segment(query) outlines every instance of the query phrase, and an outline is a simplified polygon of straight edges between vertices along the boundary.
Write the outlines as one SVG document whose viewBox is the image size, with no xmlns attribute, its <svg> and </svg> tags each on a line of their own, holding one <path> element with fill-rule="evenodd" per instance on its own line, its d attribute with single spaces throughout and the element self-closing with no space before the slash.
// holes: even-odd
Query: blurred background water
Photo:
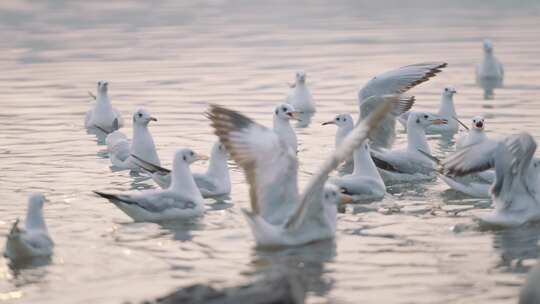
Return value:
<svg viewBox="0 0 540 304">
<path fill-rule="evenodd" d="M 15 218 L 24 216 L 27 191 L 43 191 L 50 200 L 44 212 L 57 248 L 52 262 L 44 267 L 13 269 L 0 257 L 0 301 L 16 303 L 117 303 L 150 299 L 186 284 L 209 283 L 219 286 L 239 285 L 275 267 L 285 266 L 300 272 L 308 287 L 309 303 L 514 303 L 528 270 L 537 263 L 540 227 L 534 225 L 510 230 L 488 231 L 479 229 L 472 218 L 489 210 L 489 201 L 466 198 L 450 190 L 440 181 L 392 187 L 383 202 L 350 208 L 340 215 L 336 240 L 288 250 L 270 251 L 257 250 L 239 209 L 249 206 L 243 174 L 231 161 L 233 188 L 231 204 L 209 204 L 205 218 L 193 225 L 166 226 L 133 222 L 113 205 L 92 195 L 91 190 L 118 191 L 156 187 L 149 181 L 134 180 L 127 172 L 112 172 L 103 146 L 83 128 L 84 113 L 93 105 L 86 92 L 95 90 L 97 80 L 109 80 L 112 102 L 127 117 L 124 131 L 131 135 L 131 113 L 139 106 L 144 106 L 160 121 L 150 126 L 163 164 L 170 165 L 173 151 L 182 145 L 207 154 L 215 138 L 203 113 L 210 102 L 237 108 L 264 125 L 271 125 L 271 110 L 284 99 L 296 70 L 305 69 L 318 109 L 309 128 L 298 128 L 301 185 L 305 183 L 333 146 L 335 128 L 319 124 L 342 112 L 357 112 L 356 92 L 365 82 L 378 73 L 404 65 L 426 61 L 445 61 L 450 64 L 439 76 L 411 91 L 417 96 L 416 109 L 437 110 L 443 86 L 450 84 L 458 89 L 455 99 L 460 117 L 467 122 L 474 115 L 486 115 L 489 136 L 504 135 L 525 129 L 539 139 L 540 89 L 540 2 L 536 1 L 267 1 L 60 1 L 3 0 L 0 4 L 0 69 L 1 142 L 0 147 L 0 229 L 1 243 Z M 495 100 L 484 100 L 482 90 L 474 85 L 474 66 L 482 57 L 481 41 L 490 37 L 506 70 L 505 88 L 497 90 Z M 447 139 L 429 138 L 435 154 L 440 155 L 452 150 Z M 404 134 L 400 134 L 397 146 L 404 146 Z M 205 163 L 193 165 L 195 171 L 204 169 Z"/>
</svg>

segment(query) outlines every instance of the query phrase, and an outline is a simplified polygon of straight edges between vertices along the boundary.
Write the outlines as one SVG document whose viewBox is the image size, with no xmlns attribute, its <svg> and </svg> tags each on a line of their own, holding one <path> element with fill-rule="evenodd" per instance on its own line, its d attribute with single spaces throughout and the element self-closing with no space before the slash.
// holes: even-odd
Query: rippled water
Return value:
<svg viewBox="0 0 540 304">
<path fill-rule="evenodd" d="M 18 270 L 10 269 L 3 257 L 0 261 L 0 301 L 43 303 L 113 303 L 148 300 L 183 285 L 199 282 L 225 286 L 241 284 L 281 264 L 300 272 L 308 285 L 310 303 L 515 303 L 519 288 L 538 256 L 540 226 L 498 231 L 480 231 L 472 218 L 489 210 L 489 201 L 467 198 L 447 190 L 441 181 L 391 188 L 383 202 L 351 208 L 340 214 L 336 241 L 279 251 L 257 251 L 239 208 L 248 207 L 247 187 L 242 174 L 231 162 L 233 185 L 232 204 L 210 204 L 205 218 L 197 224 L 173 227 L 133 222 L 113 205 L 92 195 L 91 190 L 125 190 L 155 187 L 151 181 L 134 180 L 127 172 L 111 172 L 102 145 L 83 129 L 84 114 L 92 104 L 86 92 L 95 89 L 96 80 L 109 80 L 112 100 L 128 119 L 135 108 L 142 104 L 160 121 L 150 126 L 164 165 L 170 165 L 173 150 L 184 145 L 207 154 L 215 138 L 203 113 L 208 103 L 218 103 L 243 111 L 263 124 L 270 125 L 272 108 L 284 98 L 295 71 L 304 68 L 319 110 L 308 128 L 298 129 L 302 185 L 333 147 L 334 128 L 319 125 L 339 112 L 357 112 L 356 95 L 358 88 L 375 74 L 399 66 L 429 60 L 446 60 L 450 65 L 436 78 L 412 91 L 417 97 L 417 109 L 436 110 L 443 85 L 452 84 L 459 92 L 455 99 L 462 119 L 485 114 L 490 135 L 526 130 L 540 139 L 539 123 L 540 65 L 540 4 L 536 1 L 475 1 L 457 1 L 450 5 L 444 1 L 332 1 L 275 1 L 266 3 L 246 1 L 152 1 L 39 1 L 17 0 L 0 3 L 1 60 L 0 87 L 1 122 L 0 175 L 0 233 L 3 240 L 13 220 L 24 215 L 27 191 L 43 191 L 50 200 L 44 212 L 57 249 L 49 266 Z M 496 100 L 483 101 L 482 91 L 474 86 L 474 65 L 481 57 L 481 41 L 486 37 L 494 39 L 496 55 L 506 64 L 505 88 L 496 91 Z M 451 150 L 447 141 L 434 137 L 429 140 L 437 156 Z M 202 170 L 206 164 L 194 164 L 194 170 Z M 401 133 L 398 146 L 405 144 Z M 123 130 L 131 133 L 130 123 Z"/>
</svg>

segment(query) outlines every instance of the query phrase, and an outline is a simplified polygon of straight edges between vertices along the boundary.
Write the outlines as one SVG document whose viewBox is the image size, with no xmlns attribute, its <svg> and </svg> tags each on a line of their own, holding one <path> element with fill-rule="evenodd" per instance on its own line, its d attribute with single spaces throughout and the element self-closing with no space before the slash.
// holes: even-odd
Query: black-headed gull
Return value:
<svg viewBox="0 0 540 304">
<path fill-rule="evenodd" d="M 354 150 L 364 143 L 370 132 L 399 99 L 397 96 L 373 97 L 379 99 L 380 108 L 353 129 L 340 146 L 324 163 L 310 180 L 303 194 L 298 193 L 298 162 L 295 154 L 288 148 L 286 143 L 274 132 L 239 113 L 216 105 L 210 107 L 209 116 L 216 134 L 226 146 L 232 157 L 244 171 L 250 190 L 251 211 L 244 211 L 258 246 L 286 246 L 299 245 L 319 240 L 328 239 L 335 237 L 337 204 L 344 197 L 334 185 L 325 185 L 330 172 L 351 155 Z"/>
<path fill-rule="evenodd" d="M 104 81 L 98 81 L 97 86 L 97 96 L 94 97 L 96 101 L 94 107 L 87 112 L 85 118 L 85 128 L 96 128 L 107 134 L 115 131 L 122 127 L 124 123 L 120 112 L 112 106 L 110 99 L 108 96 L 108 82 Z"/>
<path fill-rule="evenodd" d="M 393 94 L 402 94 L 414 87 L 422 83 L 427 81 L 441 71 L 448 64 L 441 62 L 433 62 L 429 63 L 422 63 L 405 66 L 400 68 L 377 75 L 365 84 L 358 94 L 358 98 L 360 113 L 360 120 L 368 116 L 375 107 L 366 102 L 370 96 L 376 95 Z M 395 129 L 396 117 L 393 112 L 383 119 L 372 138 L 372 147 L 375 148 L 381 147 L 386 148 L 390 148 L 395 140 Z"/>
</svg>

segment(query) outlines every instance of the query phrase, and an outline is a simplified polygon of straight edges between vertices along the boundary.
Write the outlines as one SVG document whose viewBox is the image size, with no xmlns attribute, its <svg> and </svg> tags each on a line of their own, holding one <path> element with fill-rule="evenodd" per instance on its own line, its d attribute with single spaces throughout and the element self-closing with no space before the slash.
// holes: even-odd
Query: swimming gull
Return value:
<svg viewBox="0 0 540 304">
<path fill-rule="evenodd" d="M 352 174 L 350 174 L 340 177 L 331 178 L 329 182 L 339 187 L 342 193 L 343 193 L 353 196 L 354 201 L 368 201 L 379 200 L 383 198 L 386 192 L 386 188 L 383 180 L 370 154 L 370 150 L 369 143 L 366 142 L 354 151 L 353 155 L 354 167 Z"/>
<path fill-rule="evenodd" d="M 275 133 L 237 112 L 215 105 L 210 106 L 209 116 L 216 134 L 226 146 L 232 157 L 244 171 L 250 188 L 251 211 L 244 211 L 258 246 L 285 246 L 298 245 L 324 239 L 332 239 L 335 235 L 337 210 L 336 205 L 341 199 L 349 197 L 341 194 L 335 186 L 329 184 L 325 186 L 330 172 L 351 155 L 353 151 L 363 143 L 373 128 L 398 100 L 398 96 L 374 96 L 370 98 L 378 98 L 380 107 L 351 131 L 337 150 L 331 155 L 311 178 L 302 195 L 298 191 L 298 162 L 296 156 Z"/>
<path fill-rule="evenodd" d="M 484 98 L 487 99 L 493 98 L 494 94 L 494 89 L 499 88 L 503 86 L 504 78 L 504 70 L 503 66 L 500 62 L 494 55 L 493 44 L 490 40 L 486 39 L 483 43 L 484 57 L 481 63 L 478 64 L 476 68 L 476 80 L 477 84 L 484 89 Z"/>
<path fill-rule="evenodd" d="M 124 123 L 120 113 L 117 109 L 113 108 L 109 97 L 108 96 L 108 82 L 104 81 L 98 81 L 97 86 L 97 96 L 95 96 L 96 103 L 94 107 L 86 113 L 85 120 L 85 128 L 96 128 L 107 134 L 117 130 L 122 127 Z"/>
<path fill-rule="evenodd" d="M 17 261 L 39 257 L 47 257 L 53 254 L 54 243 L 50 237 L 45 222 L 43 215 L 43 205 L 46 200 L 43 194 L 39 193 L 32 193 L 29 197 L 24 229 L 19 227 L 19 218 L 15 221 L 8 235 L 5 249 L 4 256 L 13 261 Z"/>
<path fill-rule="evenodd" d="M 425 129 L 432 125 L 446 124 L 446 120 L 439 117 L 436 114 L 424 112 L 410 112 L 407 125 L 407 148 L 398 150 L 382 149 L 373 149 L 371 153 L 376 164 L 382 171 L 385 182 L 396 181 L 408 181 L 430 179 L 435 177 L 435 163 L 430 159 L 417 150 L 419 149 L 431 155 L 431 150 L 427 141 L 425 133 Z"/>
<path fill-rule="evenodd" d="M 284 140 L 287 145 L 296 153 L 298 150 L 297 137 L 295 132 L 293 128 L 290 123 L 290 119 L 297 119 L 297 112 L 295 108 L 291 105 L 287 104 L 281 104 L 275 107 L 273 118 L 273 130 L 278 134 L 280 138 Z"/>
<path fill-rule="evenodd" d="M 186 220 L 202 216 L 204 211 L 204 200 L 194 180 L 190 170 L 190 164 L 198 160 L 198 156 L 192 149 L 184 148 L 176 151 L 174 156 L 171 183 L 167 189 L 149 190 L 134 194 L 115 194 L 98 191 L 93 191 L 98 195 L 107 199 L 129 216 L 135 221 L 140 222 L 142 221 L 155 222 L 175 220 Z"/>
<path fill-rule="evenodd" d="M 447 124 L 439 125 L 435 125 L 429 126 L 426 130 L 426 134 L 453 134 L 459 132 L 459 126 L 458 117 L 455 108 L 453 96 L 457 93 L 456 89 L 451 86 L 446 86 L 443 90 L 439 109 L 437 113 L 438 116 L 447 120 Z M 401 115 L 398 119 L 401 124 L 406 128 L 409 112 L 408 112 Z"/>
<path fill-rule="evenodd" d="M 224 145 L 217 141 L 212 148 L 209 165 L 207 171 L 204 173 L 193 173 L 193 177 L 197 186 L 201 192 L 203 198 L 208 198 L 223 199 L 228 198 L 231 191 L 231 184 L 229 170 L 227 162 L 228 156 Z M 154 181 L 162 188 L 169 188 L 171 181 L 171 177 L 170 170 L 150 163 L 143 160 L 134 155 L 131 155 L 138 160 L 138 164 L 146 171 L 150 172 Z"/>
<path fill-rule="evenodd" d="M 149 132 L 148 125 L 150 121 L 157 121 L 157 119 L 151 116 L 149 112 L 141 108 L 137 109 L 133 115 L 133 134 L 132 143 L 130 144 L 126 135 L 120 131 L 116 131 L 108 135 L 106 139 L 106 142 L 111 162 L 116 168 L 124 170 L 128 169 L 136 171 L 140 169 L 136 164 L 137 160 L 130 155 L 134 155 L 148 162 L 159 166 L 160 162 L 151 133 Z"/>
<path fill-rule="evenodd" d="M 286 99 L 286 103 L 293 105 L 296 110 L 302 113 L 312 113 L 316 111 L 315 104 L 310 91 L 306 84 L 306 73 L 302 71 L 296 72 L 296 79 L 295 84 L 291 86 L 290 90 Z"/>
</svg>

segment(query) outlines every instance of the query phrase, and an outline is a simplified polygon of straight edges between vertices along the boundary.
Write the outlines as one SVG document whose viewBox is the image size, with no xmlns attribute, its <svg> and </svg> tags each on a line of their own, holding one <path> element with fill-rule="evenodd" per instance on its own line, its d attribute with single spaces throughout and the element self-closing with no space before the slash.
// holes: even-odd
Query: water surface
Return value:
<svg viewBox="0 0 540 304">
<path fill-rule="evenodd" d="M 206 217 L 196 224 L 169 226 L 133 222 L 114 206 L 92 194 L 91 190 L 120 191 L 155 187 L 151 181 L 134 180 L 127 172 L 112 172 L 102 144 L 83 129 L 84 114 L 93 104 L 86 91 L 95 90 L 96 80 L 109 80 L 111 98 L 127 119 L 126 133 L 131 134 L 130 114 L 139 106 L 144 106 L 160 121 L 150 126 L 163 164 L 169 166 L 175 149 L 184 145 L 207 154 L 215 139 L 203 113 L 209 103 L 217 103 L 240 110 L 264 125 L 271 125 L 271 111 L 285 96 L 296 70 L 304 69 L 319 109 L 309 127 L 297 129 L 300 143 L 300 179 L 303 186 L 333 147 L 335 128 L 319 124 L 342 112 L 357 112 L 356 95 L 359 87 L 377 73 L 400 66 L 425 61 L 447 61 L 450 65 L 437 77 L 412 91 L 417 97 L 416 109 L 437 110 L 441 89 L 449 83 L 459 90 L 455 98 L 462 120 L 485 114 L 489 136 L 504 135 L 524 130 L 539 138 L 540 90 L 540 4 L 536 1 L 452 1 L 375 1 L 271 1 L 152 1 L 16 1 L 0 3 L 0 50 L 0 100 L 1 110 L 0 181 L 0 233 L 2 242 L 14 218 L 24 216 L 27 191 L 43 191 L 50 200 L 44 212 L 57 249 L 49 266 L 26 269 L 10 269 L 6 260 L 0 258 L 0 301 L 19 303 L 106 303 L 137 302 L 161 295 L 183 285 L 206 282 L 222 287 L 244 283 L 275 267 L 285 266 L 299 271 L 309 288 L 309 303 L 514 303 L 528 270 L 537 263 L 539 226 L 530 226 L 506 231 L 487 231 L 479 229 L 472 218 L 489 210 L 489 201 L 466 198 L 451 191 L 440 181 L 389 188 L 390 194 L 382 202 L 348 209 L 340 215 L 336 240 L 280 251 L 257 251 L 240 210 L 249 206 L 243 174 L 232 162 L 233 195 L 230 204 L 214 205 L 210 200 Z M 496 55 L 504 62 L 507 76 L 504 89 L 497 90 L 495 100 L 483 100 L 483 92 L 474 85 L 474 65 L 481 59 L 481 41 L 487 37 L 494 41 Z M 452 150 L 451 142 L 434 137 L 429 140 L 436 155 Z M 400 133 L 397 146 L 404 146 L 405 135 Z M 204 170 L 205 163 L 193 165 L 195 171 Z"/>
</svg>

